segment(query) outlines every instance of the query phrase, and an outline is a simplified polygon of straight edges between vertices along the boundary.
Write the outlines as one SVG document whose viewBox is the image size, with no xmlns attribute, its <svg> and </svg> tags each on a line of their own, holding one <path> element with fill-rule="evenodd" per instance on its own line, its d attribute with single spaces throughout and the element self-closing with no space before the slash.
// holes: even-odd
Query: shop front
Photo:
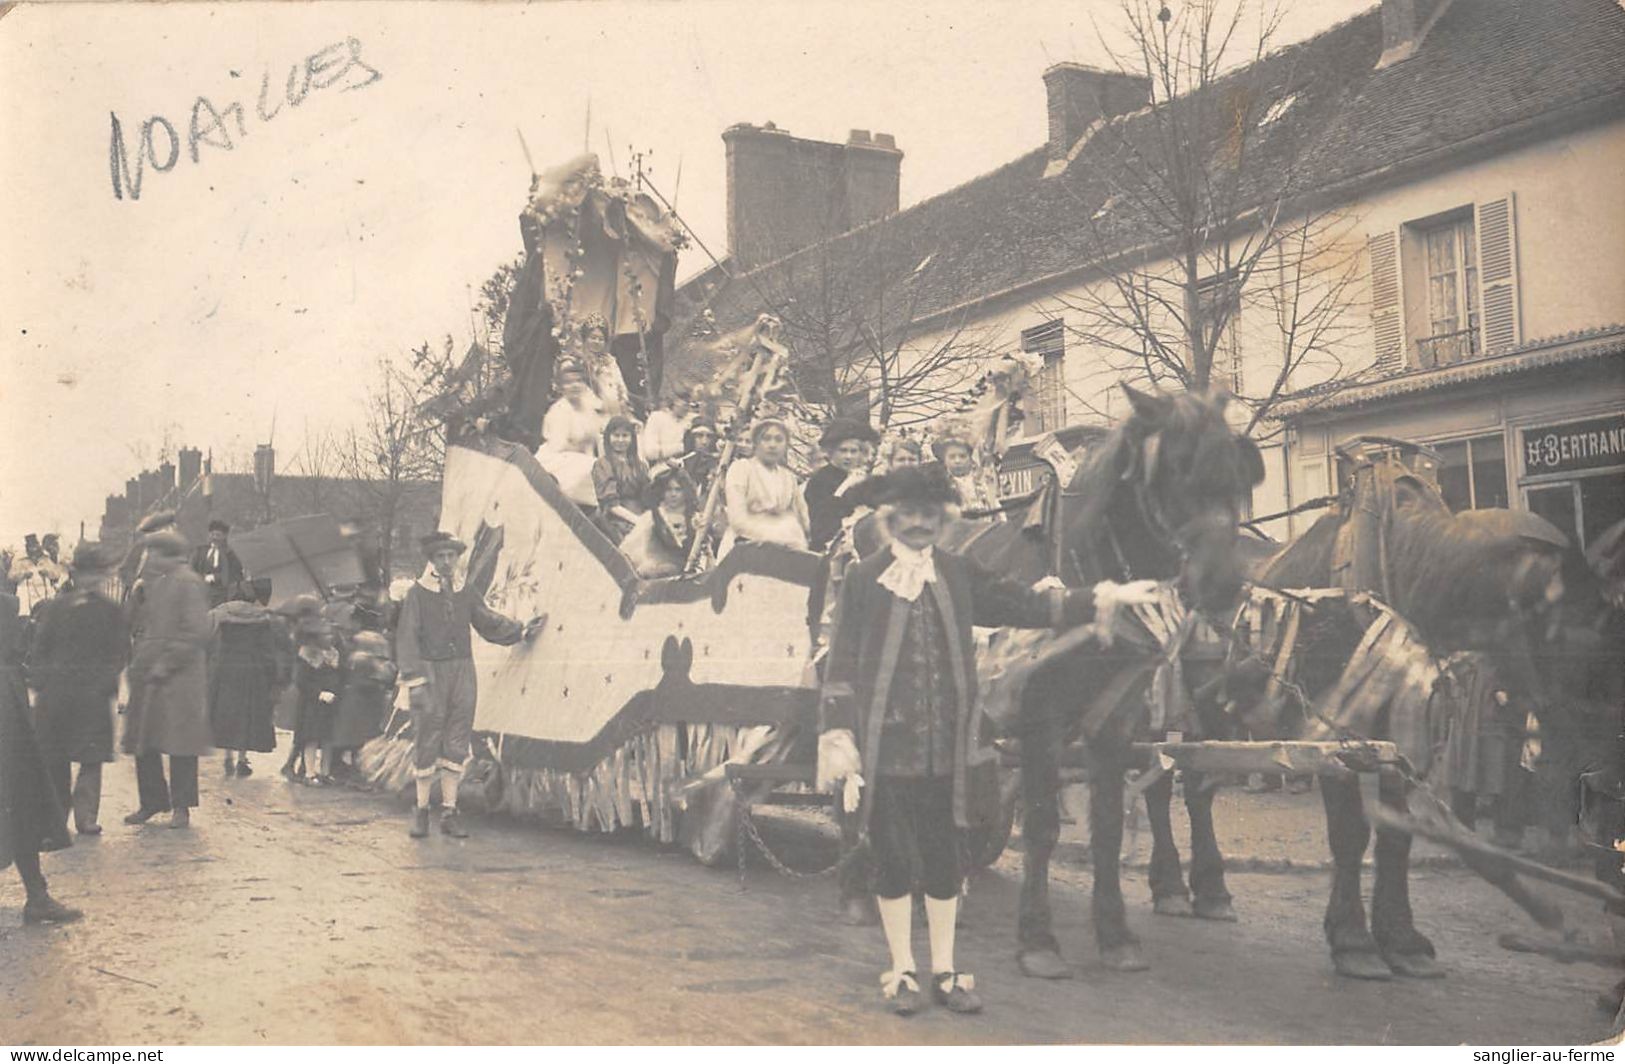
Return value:
<svg viewBox="0 0 1625 1064">
<path fill-rule="evenodd" d="M 1335 450 L 1339 444 L 1360 436 L 1389 436 L 1429 445 L 1440 456 L 1439 483 L 1446 501 L 1454 511 L 1503 507 L 1526 509 L 1546 518 L 1583 548 L 1610 526 L 1625 519 L 1625 329 L 1609 329 L 1481 362 L 1407 374 L 1345 389 L 1287 409 L 1289 487 L 1292 500 L 1305 501 L 1327 493 L 1337 481 Z M 1316 514 L 1299 517 L 1292 532 L 1300 534 Z"/>
</svg>

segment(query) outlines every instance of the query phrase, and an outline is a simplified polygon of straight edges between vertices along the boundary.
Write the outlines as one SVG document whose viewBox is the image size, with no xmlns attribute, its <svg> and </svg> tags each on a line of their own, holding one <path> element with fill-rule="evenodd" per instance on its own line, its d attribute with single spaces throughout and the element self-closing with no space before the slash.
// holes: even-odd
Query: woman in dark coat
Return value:
<svg viewBox="0 0 1625 1064">
<path fill-rule="evenodd" d="M 112 702 L 129 655 L 129 635 L 122 610 L 96 589 L 113 565 L 96 547 L 82 544 L 73 559 L 74 588 L 56 595 L 42 610 L 29 655 L 28 682 L 37 691 L 36 714 L 42 751 L 49 762 L 61 802 L 72 807 L 76 829 L 81 835 L 101 834 L 98 816 L 102 785 L 102 765 L 113 760 Z M 73 763 L 79 766 L 76 782 L 70 777 Z"/>
<path fill-rule="evenodd" d="M 229 601 L 211 611 L 212 635 L 209 660 L 209 714 L 215 745 L 225 750 L 224 775 L 246 777 L 253 773 L 246 752 L 271 753 L 275 748 L 273 710 L 280 672 L 276 638 L 270 613 L 257 602 Z"/>
<path fill-rule="evenodd" d="M 0 593 L 0 869 L 15 862 L 27 893 L 23 914 L 24 923 L 65 923 L 80 919 L 82 913 L 51 898 L 40 864 L 39 853 L 65 848 L 71 843 L 66 827 L 66 815 L 43 758 L 29 718 L 27 696 L 21 666 L 24 622 L 20 616 L 17 597 Z"/>
</svg>

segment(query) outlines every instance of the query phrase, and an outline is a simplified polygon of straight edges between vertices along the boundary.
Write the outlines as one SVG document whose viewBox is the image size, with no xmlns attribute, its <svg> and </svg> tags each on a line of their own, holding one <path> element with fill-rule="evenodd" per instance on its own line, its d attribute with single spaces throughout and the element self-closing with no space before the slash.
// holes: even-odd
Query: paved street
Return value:
<svg viewBox="0 0 1625 1064">
<path fill-rule="evenodd" d="M 375 796 L 288 786 L 266 756 L 252 780 L 223 782 L 216 761 L 206 762 L 203 802 L 188 833 L 118 823 L 135 802 L 131 764 L 110 767 L 104 836 L 45 859 L 55 892 L 88 913 L 84 923 L 50 931 L 20 927 L 21 888 L 8 871 L 0 897 L 0 1043 L 338 1043 L 1078 1041 L 1573 1043 L 1604 1037 L 1609 1023 L 1591 999 L 1616 976 L 1604 969 L 1503 952 L 1493 940 L 1503 929 L 1530 926 L 1495 891 L 1456 868 L 1418 872 L 1413 890 L 1421 927 L 1437 941 L 1450 977 L 1430 983 L 1353 984 L 1333 978 L 1319 929 L 1326 885 L 1323 871 L 1233 875 L 1238 926 L 1152 918 L 1140 871 L 1127 889 L 1153 970 L 1126 976 L 1098 968 L 1086 923 L 1088 875 L 1076 866 L 1059 869 L 1056 902 L 1061 939 L 1080 976 L 1057 984 L 1024 979 L 1014 966 L 1013 935 L 1017 853 L 973 881 L 960 954 L 988 1001 L 984 1016 L 964 1019 L 938 1010 L 904 1021 L 878 1011 L 874 981 L 886 958 L 878 932 L 838 924 L 829 880 L 791 881 L 755 867 L 742 893 L 735 876 L 635 839 L 596 838 L 475 819 L 470 840 L 409 840 L 401 808 Z M 1227 790 L 1220 798 L 1221 839 L 1236 854 L 1266 837 L 1308 865 L 1319 860 L 1316 797 L 1250 796 Z M 1567 898 L 1571 924 L 1601 935 L 1591 912 Z M 787 846 L 806 832 L 777 832 Z"/>
</svg>

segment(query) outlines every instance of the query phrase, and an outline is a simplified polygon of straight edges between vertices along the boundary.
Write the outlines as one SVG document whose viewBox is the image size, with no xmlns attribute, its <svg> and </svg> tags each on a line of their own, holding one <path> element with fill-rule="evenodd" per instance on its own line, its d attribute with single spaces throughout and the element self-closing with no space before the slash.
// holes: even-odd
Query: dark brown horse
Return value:
<svg viewBox="0 0 1625 1064">
<path fill-rule="evenodd" d="M 971 528 L 961 549 L 992 570 L 1029 583 L 1054 575 L 1070 586 L 1089 587 L 1103 580 L 1153 579 L 1176 581 L 1190 606 L 1219 608 L 1233 601 L 1243 577 L 1236 555 L 1239 505 L 1264 475 L 1256 445 L 1233 431 L 1224 418 L 1224 397 L 1146 395 L 1127 388 L 1133 414 L 1090 450 L 1053 507 L 1048 535 L 1017 521 Z M 1020 961 L 1028 975 L 1058 979 L 1070 974 L 1053 935 L 1048 889 L 1049 863 L 1059 837 L 1060 753 L 1073 740 L 1084 739 L 1091 763 L 1090 833 L 1094 866 L 1093 917 L 1103 962 L 1120 971 L 1146 967 L 1136 938 L 1127 926 L 1119 870 L 1124 811 L 1124 775 L 1131 763 L 1131 742 L 1144 724 L 1145 648 L 1119 641 L 1110 649 L 1091 645 L 1048 662 L 1031 676 L 1022 694 L 1017 728 L 1022 760 L 1024 876 L 1019 917 Z"/>
<path fill-rule="evenodd" d="M 1372 592 L 1412 625 L 1436 659 L 1468 650 L 1488 656 L 1511 703 L 1539 709 L 1544 691 L 1531 653 L 1563 589 L 1558 567 L 1565 537 L 1539 517 L 1519 511 L 1489 510 L 1452 514 L 1430 480 L 1389 459 L 1359 462 L 1338 506 L 1257 570 L 1254 582 L 1270 589 L 1341 588 Z M 1361 863 L 1371 835 L 1355 780 L 1324 775 L 1321 780 L 1335 873 L 1324 925 L 1337 972 L 1355 978 L 1429 977 L 1441 974 L 1432 943 L 1415 928 L 1408 896 L 1409 835 L 1379 828 L 1375 852 L 1376 872 L 1369 929 L 1361 895 Z M 1362 629 L 1334 620 L 1323 627 L 1323 646 L 1305 645 L 1305 655 L 1331 661 L 1311 661 L 1298 680 L 1312 704 L 1293 707 L 1295 720 L 1282 722 L 1278 734 L 1291 734 L 1315 711 L 1314 702 L 1338 677 Z M 1381 802 L 1404 811 L 1410 786 L 1400 777 L 1384 773 L 1378 788 Z M 1364 738 L 1385 739 L 1398 724 L 1384 714 Z M 1163 832 L 1155 844 L 1171 850 L 1172 838 Z"/>
</svg>

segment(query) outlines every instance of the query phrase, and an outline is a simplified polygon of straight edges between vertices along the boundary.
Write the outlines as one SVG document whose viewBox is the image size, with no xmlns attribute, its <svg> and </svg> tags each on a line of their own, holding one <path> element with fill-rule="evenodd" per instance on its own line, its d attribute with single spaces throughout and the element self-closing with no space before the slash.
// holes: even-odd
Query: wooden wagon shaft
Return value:
<svg viewBox="0 0 1625 1064">
<path fill-rule="evenodd" d="M 1493 873 L 1519 874 L 1556 885 L 1613 905 L 1625 907 L 1625 893 L 1597 880 L 1551 867 L 1499 849 L 1466 834 L 1464 830 L 1455 830 L 1417 819 L 1379 805 L 1365 809 L 1368 818 L 1377 825 L 1419 836 L 1450 847 L 1460 853 L 1469 866 L 1494 881 Z"/>
<path fill-rule="evenodd" d="M 1334 741 L 1209 741 L 1134 743 L 1130 767 L 1144 768 L 1156 763 L 1155 754 L 1166 754 L 1178 768 L 1201 772 L 1222 773 L 1256 772 L 1350 776 L 1359 770 L 1344 761 L 1344 755 L 1352 755 L 1360 761 L 1375 761 L 1373 767 L 1386 772 L 1397 760 L 1397 751 L 1391 742 L 1375 742 L 1353 746 Z M 1073 743 L 1059 754 L 1060 768 L 1088 768 L 1092 765 L 1087 745 Z M 1001 748 L 1001 762 L 1007 767 L 1020 767 L 1020 749 L 1012 744 Z"/>
</svg>

